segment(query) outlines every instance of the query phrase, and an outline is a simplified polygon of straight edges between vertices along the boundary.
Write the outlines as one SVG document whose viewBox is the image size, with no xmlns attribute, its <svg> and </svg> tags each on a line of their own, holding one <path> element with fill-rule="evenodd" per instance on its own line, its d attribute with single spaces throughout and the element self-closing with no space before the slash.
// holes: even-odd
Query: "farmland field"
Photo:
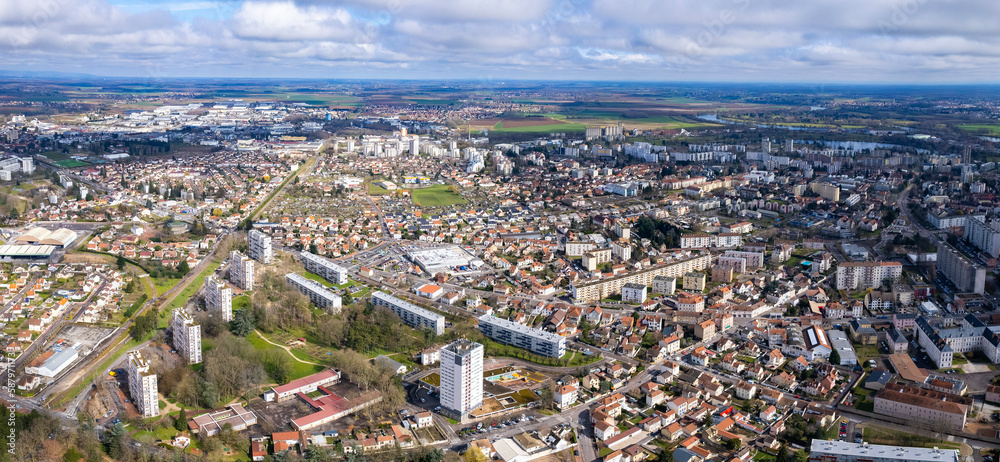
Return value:
<svg viewBox="0 0 1000 462">
<path fill-rule="evenodd" d="M 426 207 L 445 206 L 449 205 L 466 204 L 466 200 L 451 190 L 450 186 L 446 185 L 436 185 L 425 188 L 411 190 L 411 193 L 413 202 L 420 206 Z"/>
</svg>

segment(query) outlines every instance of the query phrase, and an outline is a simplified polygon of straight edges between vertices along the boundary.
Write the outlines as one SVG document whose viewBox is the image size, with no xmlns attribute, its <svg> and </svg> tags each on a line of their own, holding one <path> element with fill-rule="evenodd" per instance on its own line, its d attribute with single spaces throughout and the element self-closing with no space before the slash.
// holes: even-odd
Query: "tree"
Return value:
<svg viewBox="0 0 1000 462">
<path fill-rule="evenodd" d="M 127 433 L 123 423 L 119 422 L 112 427 L 105 436 L 104 446 L 107 453 L 110 458 L 116 460 L 122 455 L 122 446 L 123 440 Z"/>
<path fill-rule="evenodd" d="M 657 455 L 656 462 L 674 462 L 674 458 L 672 452 L 664 447 Z"/>
<path fill-rule="evenodd" d="M 118 255 L 116 263 L 119 270 L 124 270 L 124 269 L 127 264 L 127 260 L 121 255 Z"/>
<path fill-rule="evenodd" d="M 180 264 L 178 266 L 178 271 L 182 276 L 187 274 L 190 270 L 189 265 L 186 260 L 182 260 Z"/>
<path fill-rule="evenodd" d="M 187 430 L 187 425 L 186 410 L 183 408 L 181 408 L 180 412 L 175 422 L 175 428 L 179 431 L 183 431 Z"/>
<path fill-rule="evenodd" d="M 230 329 L 233 334 L 240 337 L 245 337 L 255 330 L 255 321 L 250 310 L 246 308 L 236 311 Z"/>
<path fill-rule="evenodd" d="M 835 348 L 831 353 L 829 357 L 829 363 L 832 364 L 837 365 L 841 364 L 841 358 L 839 353 Z"/>
<path fill-rule="evenodd" d="M 782 442 L 775 459 L 776 459 L 776 462 L 789 462 L 788 453 L 787 443 Z"/>
<path fill-rule="evenodd" d="M 462 456 L 465 462 L 487 462 L 488 459 L 486 457 L 478 447 L 470 446 Z"/>
<path fill-rule="evenodd" d="M 737 438 L 733 438 L 729 440 L 726 443 L 727 448 L 733 451 L 734 451 L 738 450 L 741 446 L 741 440 Z"/>
</svg>

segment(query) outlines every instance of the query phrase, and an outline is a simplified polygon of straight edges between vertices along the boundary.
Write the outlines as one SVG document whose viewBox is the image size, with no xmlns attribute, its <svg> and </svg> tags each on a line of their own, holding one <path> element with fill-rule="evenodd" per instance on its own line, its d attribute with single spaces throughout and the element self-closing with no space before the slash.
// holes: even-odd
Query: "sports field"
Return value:
<svg viewBox="0 0 1000 462">
<path fill-rule="evenodd" d="M 411 190 L 411 194 L 413 202 L 418 205 L 424 207 L 431 207 L 464 204 L 468 202 L 456 193 L 452 191 L 450 186 L 446 185 L 435 185 L 424 188 Z"/>
</svg>

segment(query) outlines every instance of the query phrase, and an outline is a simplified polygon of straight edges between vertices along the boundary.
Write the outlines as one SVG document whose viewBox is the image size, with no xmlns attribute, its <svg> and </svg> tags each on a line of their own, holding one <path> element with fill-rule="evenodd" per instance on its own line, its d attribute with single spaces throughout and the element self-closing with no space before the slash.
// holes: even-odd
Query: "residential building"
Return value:
<svg viewBox="0 0 1000 462">
<path fill-rule="evenodd" d="M 191 315 L 182 309 L 178 308 L 173 311 L 171 325 L 171 329 L 174 347 L 181 357 L 185 359 L 188 364 L 196 364 L 202 362 L 201 333 L 201 328 Z"/>
<path fill-rule="evenodd" d="M 443 335 L 445 327 L 445 320 L 443 316 L 418 306 L 406 301 L 380 291 L 377 291 L 372 294 L 371 300 L 374 305 L 387 307 L 402 318 L 405 323 L 415 328 L 428 328 L 434 331 L 436 335 Z"/>
<path fill-rule="evenodd" d="M 340 266 L 332 261 L 309 252 L 304 251 L 299 253 L 300 259 L 306 270 L 322 277 L 332 283 L 340 285 L 348 283 L 348 274 L 347 269 Z"/>
<path fill-rule="evenodd" d="M 595 271 L 599 265 L 610 262 L 612 258 L 612 249 L 598 249 L 596 250 L 592 250 L 584 253 L 581 262 L 582 266 L 589 271 Z"/>
<path fill-rule="evenodd" d="M 954 354 L 974 351 L 983 354 L 991 363 L 1000 363 L 1000 335 L 988 327 L 973 314 L 968 314 L 960 319 L 956 327 L 938 328 L 931 325 L 930 319 L 922 316 L 916 319 L 915 324 L 916 341 L 926 352 L 929 358 L 940 368 L 952 368 Z"/>
<path fill-rule="evenodd" d="M 271 236 L 259 230 L 252 230 L 248 236 L 248 251 L 249 257 L 259 262 L 266 264 L 270 264 L 273 258 Z"/>
<path fill-rule="evenodd" d="M 630 303 L 642 303 L 646 301 L 647 295 L 647 285 L 636 283 L 628 283 L 623 286 L 621 298 L 623 302 Z"/>
<path fill-rule="evenodd" d="M 939 428 L 945 428 L 955 430 L 962 430 L 965 426 L 967 413 L 972 400 L 968 398 L 946 393 L 894 383 L 888 383 L 875 395 L 874 413 L 884 415 Z"/>
<path fill-rule="evenodd" d="M 683 289 L 685 290 L 704 291 L 707 281 L 707 276 L 705 273 L 695 272 L 689 272 L 683 275 Z"/>
<path fill-rule="evenodd" d="M 947 243 L 941 242 L 938 246 L 936 265 L 938 275 L 943 276 L 953 283 L 959 292 L 968 292 L 981 294 L 985 292 L 986 269 L 967 258 L 956 249 Z"/>
<path fill-rule="evenodd" d="M 484 315 L 478 319 L 480 331 L 488 337 L 496 341 L 526 349 L 540 355 L 559 358 L 566 354 L 566 339 L 556 334 L 536 329 L 504 319 L 488 315 Z"/>
<path fill-rule="evenodd" d="M 229 276 L 234 285 L 244 290 L 252 290 L 254 285 L 254 261 L 237 251 L 231 251 L 229 259 Z"/>
<path fill-rule="evenodd" d="M 838 265 L 836 276 L 836 286 L 838 290 L 861 290 L 869 288 L 876 288 L 882 286 L 884 281 L 889 280 L 896 283 L 902 275 L 902 264 L 898 262 L 845 262 Z"/>
<path fill-rule="evenodd" d="M 699 271 L 708 268 L 711 261 L 711 256 L 706 254 L 692 257 L 607 279 L 570 285 L 569 292 L 576 303 L 583 303 L 601 300 L 615 294 L 619 294 L 622 287 L 628 283 L 638 283 L 646 285 L 650 285 L 656 276 L 679 277 L 691 271 Z"/>
<path fill-rule="evenodd" d="M 676 278 L 674 277 L 658 276 L 653 279 L 652 284 L 652 289 L 653 293 L 668 295 L 672 295 L 676 289 Z"/>
<path fill-rule="evenodd" d="M 972 216 L 966 220 L 964 238 L 976 247 L 993 258 L 1000 258 L 1000 220 L 995 219 L 987 224 L 985 217 L 979 216 Z"/>
<path fill-rule="evenodd" d="M 297 288 L 300 292 L 309 297 L 310 301 L 316 306 L 327 310 L 335 314 L 340 312 L 342 308 L 342 300 L 340 296 L 325 286 L 316 281 L 307 278 L 295 273 L 288 273 L 286 276 L 286 281 L 293 286 Z"/>
<path fill-rule="evenodd" d="M 143 356 L 140 351 L 127 352 L 127 369 L 130 395 L 137 410 L 143 418 L 159 416 L 159 401 L 157 387 L 157 376 L 152 370 L 149 362 Z"/>
<path fill-rule="evenodd" d="M 442 406 L 460 417 L 464 417 L 481 405 L 483 401 L 483 361 L 484 349 L 483 345 L 464 339 L 460 339 L 442 348 L 441 353 L 440 384 L 440 401 Z"/>
<path fill-rule="evenodd" d="M 206 309 L 215 316 L 219 316 L 224 322 L 228 322 L 232 320 L 232 288 L 223 280 L 217 277 L 213 274 L 206 278 L 205 286 L 206 294 Z"/>
</svg>

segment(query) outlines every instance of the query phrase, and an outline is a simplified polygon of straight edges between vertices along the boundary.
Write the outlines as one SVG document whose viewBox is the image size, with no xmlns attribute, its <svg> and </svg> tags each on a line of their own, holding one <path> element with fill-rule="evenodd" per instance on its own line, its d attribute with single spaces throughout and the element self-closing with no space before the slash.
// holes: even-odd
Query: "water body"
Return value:
<svg viewBox="0 0 1000 462">
<path fill-rule="evenodd" d="M 980 140 L 981 139 L 992 142 L 1000 142 L 1000 138 L 996 137 L 986 136 L 980 136 Z"/>
</svg>

